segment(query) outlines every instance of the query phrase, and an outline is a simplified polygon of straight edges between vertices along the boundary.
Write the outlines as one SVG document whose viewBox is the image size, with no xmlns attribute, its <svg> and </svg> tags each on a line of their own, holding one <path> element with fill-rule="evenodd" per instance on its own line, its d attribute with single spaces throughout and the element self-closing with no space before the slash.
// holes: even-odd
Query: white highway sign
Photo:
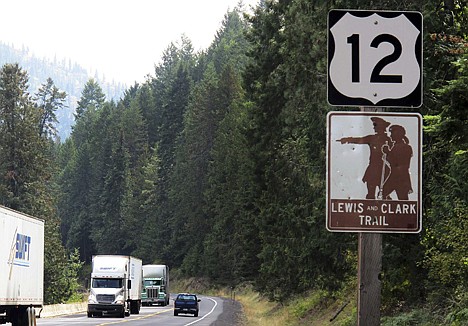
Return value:
<svg viewBox="0 0 468 326">
<path fill-rule="evenodd" d="M 418 107 L 422 105 L 422 15 L 416 12 L 368 11 L 331 10 L 328 17 L 328 100 L 331 105 L 352 106 L 401 107 Z"/>
</svg>

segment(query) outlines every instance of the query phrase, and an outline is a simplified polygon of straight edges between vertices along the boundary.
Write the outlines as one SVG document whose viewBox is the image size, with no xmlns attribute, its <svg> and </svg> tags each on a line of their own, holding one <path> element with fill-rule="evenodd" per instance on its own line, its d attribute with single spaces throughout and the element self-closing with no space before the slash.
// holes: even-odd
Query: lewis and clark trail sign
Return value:
<svg viewBox="0 0 468 326">
<path fill-rule="evenodd" d="M 421 195 L 422 161 L 422 116 L 417 113 L 355 112 L 330 112 L 327 116 L 327 213 L 326 226 L 329 231 L 342 232 L 364 232 L 417 233 L 422 229 Z"/>
</svg>

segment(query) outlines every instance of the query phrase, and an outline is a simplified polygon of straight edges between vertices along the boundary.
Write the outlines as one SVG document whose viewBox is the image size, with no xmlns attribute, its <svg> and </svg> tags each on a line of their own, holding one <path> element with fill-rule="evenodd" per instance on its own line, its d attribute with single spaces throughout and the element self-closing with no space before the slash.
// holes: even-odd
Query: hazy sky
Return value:
<svg viewBox="0 0 468 326">
<path fill-rule="evenodd" d="M 196 51 L 207 48 L 214 39 L 215 33 L 221 26 L 225 13 L 238 5 L 240 0 L 13 0 L 0 0 L 2 15 L 0 19 L 0 41 L 17 47 L 26 46 L 36 55 L 59 59 L 66 58 L 76 62 L 93 73 L 96 70 L 108 80 L 124 82 L 129 86 L 135 81 L 143 82 L 148 74 L 154 75 L 154 65 L 160 62 L 161 55 L 171 42 L 177 42 L 183 33 L 191 40 Z M 246 9 L 256 5 L 259 0 L 242 0 Z"/>
</svg>

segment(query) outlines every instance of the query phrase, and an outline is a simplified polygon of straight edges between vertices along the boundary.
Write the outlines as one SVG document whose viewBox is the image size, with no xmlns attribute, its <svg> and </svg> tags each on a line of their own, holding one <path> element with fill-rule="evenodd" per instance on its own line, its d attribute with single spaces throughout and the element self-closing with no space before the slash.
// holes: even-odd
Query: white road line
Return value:
<svg viewBox="0 0 468 326">
<path fill-rule="evenodd" d="M 209 312 L 199 319 L 196 320 L 185 325 L 183 326 L 187 326 L 192 325 L 202 320 L 213 312 L 218 304 L 214 299 L 210 298 L 207 298 L 210 300 L 214 302 L 214 304 L 213 308 Z"/>
</svg>

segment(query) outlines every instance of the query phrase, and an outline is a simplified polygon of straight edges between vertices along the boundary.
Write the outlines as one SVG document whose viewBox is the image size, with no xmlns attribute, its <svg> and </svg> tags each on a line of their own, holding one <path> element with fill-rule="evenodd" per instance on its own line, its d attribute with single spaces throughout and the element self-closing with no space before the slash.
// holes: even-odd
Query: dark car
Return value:
<svg viewBox="0 0 468 326">
<path fill-rule="evenodd" d="M 181 293 L 177 295 L 177 297 L 174 302 L 174 316 L 178 316 L 179 313 L 185 313 L 192 314 L 196 317 L 198 317 L 199 309 L 199 303 L 201 300 L 197 298 L 198 297 L 194 294 L 186 293 Z"/>
</svg>

